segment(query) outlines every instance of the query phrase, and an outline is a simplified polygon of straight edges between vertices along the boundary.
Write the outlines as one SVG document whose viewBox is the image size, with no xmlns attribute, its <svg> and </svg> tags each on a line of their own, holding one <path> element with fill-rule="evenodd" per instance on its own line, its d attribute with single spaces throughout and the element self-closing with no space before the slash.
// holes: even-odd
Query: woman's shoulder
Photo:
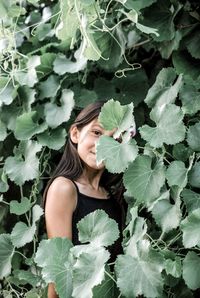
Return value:
<svg viewBox="0 0 200 298">
<path fill-rule="evenodd" d="M 63 192 L 63 191 L 65 192 L 74 193 L 75 195 L 76 191 L 76 188 L 73 182 L 69 179 L 62 176 L 59 176 L 55 178 L 52 182 L 49 188 L 49 192 L 50 190 L 54 191 Z"/>
<path fill-rule="evenodd" d="M 72 200 L 77 197 L 77 191 L 74 183 L 69 179 L 62 176 L 59 176 L 54 179 L 49 187 L 47 194 L 47 198 L 52 196 L 56 196 L 58 198 Z"/>
</svg>

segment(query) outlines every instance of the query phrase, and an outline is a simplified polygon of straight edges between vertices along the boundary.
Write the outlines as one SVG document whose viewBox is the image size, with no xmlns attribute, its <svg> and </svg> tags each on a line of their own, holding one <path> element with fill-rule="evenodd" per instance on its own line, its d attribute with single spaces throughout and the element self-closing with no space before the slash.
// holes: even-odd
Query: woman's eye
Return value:
<svg viewBox="0 0 200 298">
<path fill-rule="evenodd" d="M 93 132 L 96 136 L 100 136 L 101 134 L 101 132 L 96 130 L 93 131 Z"/>
</svg>

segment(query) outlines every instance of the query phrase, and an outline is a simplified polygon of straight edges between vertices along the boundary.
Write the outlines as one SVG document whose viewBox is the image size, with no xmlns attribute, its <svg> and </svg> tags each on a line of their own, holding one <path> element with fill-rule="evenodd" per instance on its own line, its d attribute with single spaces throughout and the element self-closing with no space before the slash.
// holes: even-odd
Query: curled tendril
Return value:
<svg viewBox="0 0 200 298">
<path fill-rule="evenodd" d="M 129 71 L 133 71 L 134 70 L 139 69 L 141 68 L 141 64 L 137 63 L 135 63 L 130 66 L 132 67 L 123 68 L 125 69 L 120 69 L 115 72 L 115 76 L 118 78 L 126 77 L 126 74 L 125 73 Z"/>
</svg>

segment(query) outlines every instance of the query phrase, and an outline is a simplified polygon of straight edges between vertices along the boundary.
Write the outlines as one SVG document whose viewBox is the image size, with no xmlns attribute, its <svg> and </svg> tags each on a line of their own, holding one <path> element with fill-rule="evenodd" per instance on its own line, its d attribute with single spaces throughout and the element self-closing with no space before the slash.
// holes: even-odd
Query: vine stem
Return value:
<svg viewBox="0 0 200 298">
<path fill-rule="evenodd" d="M 116 283 L 117 283 L 115 279 L 114 279 L 112 275 L 105 270 L 105 273 Z"/>
</svg>

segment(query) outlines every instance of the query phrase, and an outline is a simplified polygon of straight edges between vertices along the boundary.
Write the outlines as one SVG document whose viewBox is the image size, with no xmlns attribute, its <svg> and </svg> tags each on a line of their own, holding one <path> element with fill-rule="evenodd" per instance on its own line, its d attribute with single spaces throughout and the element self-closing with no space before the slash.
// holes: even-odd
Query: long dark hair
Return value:
<svg viewBox="0 0 200 298">
<path fill-rule="evenodd" d="M 75 180 L 79 178 L 83 172 L 83 164 L 77 152 L 76 145 L 72 141 L 69 136 L 62 156 L 62 157 L 58 165 L 52 175 L 45 189 L 43 197 L 43 206 L 45 206 L 46 197 L 48 189 L 53 181 L 57 177 L 62 176 L 71 180 Z M 105 189 L 114 196 L 120 205 L 122 209 L 123 222 L 125 218 L 125 213 L 126 205 L 123 199 L 124 187 L 122 181 L 122 174 L 111 174 L 105 169 L 101 177 L 100 181 L 100 185 L 104 186 Z M 102 107 L 104 103 L 103 101 L 98 101 L 89 105 L 80 112 L 71 126 L 76 126 L 80 130 L 86 125 L 99 116 Z"/>
</svg>

